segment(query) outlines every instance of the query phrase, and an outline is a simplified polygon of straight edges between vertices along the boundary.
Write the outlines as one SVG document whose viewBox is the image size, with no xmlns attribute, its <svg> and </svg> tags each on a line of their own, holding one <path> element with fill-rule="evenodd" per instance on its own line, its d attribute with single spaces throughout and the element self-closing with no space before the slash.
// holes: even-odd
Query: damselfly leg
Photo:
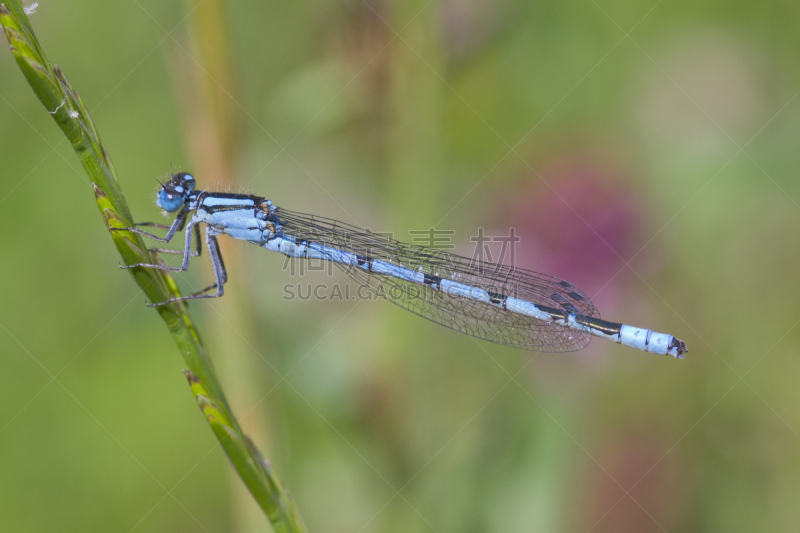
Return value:
<svg viewBox="0 0 800 533">
<path fill-rule="evenodd" d="M 139 234 L 158 241 L 167 243 L 171 241 L 176 232 L 183 230 L 187 217 L 187 212 L 183 211 L 176 218 L 172 225 L 167 225 L 150 222 L 135 223 L 135 227 L 123 228 L 110 228 L 111 231 L 127 231 Z M 141 226 L 150 227 L 154 227 L 162 229 L 168 229 L 167 234 L 163 238 L 151 233 L 137 229 Z M 197 257 L 201 255 L 202 246 L 199 232 L 195 232 L 196 252 L 190 252 L 190 257 Z M 184 254 L 183 250 L 166 249 L 158 248 L 149 248 L 148 251 L 153 252 L 171 254 Z"/>
<path fill-rule="evenodd" d="M 180 267 L 172 267 L 165 265 L 158 265 L 147 263 L 139 263 L 131 265 L 120 265 L 120 268 L 127 269 L 141 267 L 153 268 L 177 272 L 185 272 L 188 268 L 190 259 L 193 255 L 191 251 L 192 237 L 194 227 L 198 222 L 190 220 L 185 229 L 185 246 L 183 251 L 175 251 L 183 254 L 183 260 Z M 132 228 L 128 228 L 128 230 L 153 238 L 162 242 L 169 242 L 175 232 L 171 230 L 167 237 L 163 239 L 151 235 L 146 232 Z M 198 250 L 195 256 L 200 254 L 198 244 Z"/>
<path fill-rule="evenodd" d="M 227 272 L 221 255 L 216 237 L 217 233 L 213 232 L 212 228 L 206 228 L 206 242 L 214 271 L 216 281 L 215 283 L 188 296 L 176 297 L 160 302 L 146 305 L 149 307 L 156 307 L 170 303 L 180 301 L 186 301 L 196 299 L 217 298 L 223 296 L 224 292 L 224 283 L 228 281 Z M 203 294 L 209 291 L 217 288 L 216 294 Z M 190 246 L 190 242 L 187 238 L 187 246 Z M 190 231 L 189 225 L 186 231 Z M 148 265 L 138 265 L 141 266 L 150 266 Z M 184 257 L 186 262 L 186 254 Z"/>
<path fill-rule="evenodd" d="M 168 226 L 150 222 L 137 223 L 136 226 L 144 226 L 164 228 L 169 230 L 165 238 L 134 228 L 111 228 L 116 231 L 129 231 L 163 242 L 170 242 L 177 231 L 181 231 L 185 224 L 185 245 L 184 250 L 163 249 L 150 249 L 150 251 L 162 253 L 183 254 L 183 260 L 180 267 L 142 263 L 130 265 L 120 265 L 120 268 L 127 269 L 139 267 L 152 268 L 177 272 L 183 272 L 188 269 L 190 258 L 200 256 L 202 248 L 199 228 L 195 228 L 197 221 L 190 220 L 186 225 L 186 213 L 182 212 L 171 226 Z M 216 283 L 187 296 L 173 298 L 152 304 L 146 304 L 150 307 L 155 307 L 177 301 L 205 298 L 217 298 L 224 294 L 223 284 L 227 281 L 227 273 L 220 252 L 215 232 L 210 228 L 206 229 L 206 239 L 216 279 Z M 196 251 L 191 251 L 193 233 L 195 237 Z M 217 294 L 203 294 L 216 288 Z"/>
<path fill-rule="evenodd" d="M 147 222 L 135 223 L 135 226 L 155 227 L 169 230 L 163 238 L 151 233 L 136 228 L 138 227 L 116 228 L 110 228 L 111 231 L 127 231 L 145 236 L 161 242 L 170 242 L 177 231 L 183 230 L 188 215 L 188 211 L 184 209 L 178 215 L 170 226 L 159 224 L 152 222 Z"/>
</svg>

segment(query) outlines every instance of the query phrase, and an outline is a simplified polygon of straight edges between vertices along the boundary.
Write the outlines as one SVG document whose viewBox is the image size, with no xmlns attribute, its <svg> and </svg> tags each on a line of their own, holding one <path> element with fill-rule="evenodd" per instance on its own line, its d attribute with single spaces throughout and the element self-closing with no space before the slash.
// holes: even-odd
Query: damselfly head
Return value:
<svg viewBox="0 0 800 533">
<path fill-rule="evenodd" d="M 161 208 L 168 212 L 173 212 L 182 208 L 190 194 L 194 191 L 196 184 L 194 177 L 187 173 L 181 172 L 173 175 L 171 179 L 164 184 L 158 194 L 156 204 Z"/>
</svg>

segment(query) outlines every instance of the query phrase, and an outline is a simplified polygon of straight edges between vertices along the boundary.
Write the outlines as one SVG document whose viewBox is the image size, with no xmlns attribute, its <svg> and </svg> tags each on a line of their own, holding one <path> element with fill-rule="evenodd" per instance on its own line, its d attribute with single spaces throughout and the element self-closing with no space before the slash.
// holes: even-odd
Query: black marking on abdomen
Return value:
<svg viewBox="0 0 800 533">
<path fill-rule="evenodd" d="M 576 321 L 580 324 L 602 332 L 607 335 L 619 335 L 622 325 L 622 324 L 607 321 L 596 318 L 590 317 L 580 314 L 576 314 Z"/>
<path fill-rule="evenodd" d="M 431 286 L 437 290 L 441 290 L 441 284 L 442 278 L 438 276 L 428 274 L 424 274 L 424 284 Z"/>
<path fill-rule="evenodd" d="M 566 281 L 560 281 L 558 284 L 566 288 L 572 288 L 573 286 L 572 284 Z"/>
<path fill-rule="evenodd" d="M 562 303 L 567 302 L 567 298 L 562 295 L 558 293 L 555 293 L 551 295 L 551 299 L 557 302 Z"/>
<path fill-rule="evenodd" d="M 688 351 L 684 342 L 674 337 L 673 337 L 668 348 L 668 351 L 676 350 L 679 357 L 683 354 L 688 352 Z"/>
<path fill-rule="evenodd" d="M 357 261 L 359 265 L 359 266 L 363 266 L 366 262 L 367 266 L 368 271 L 372 272 L 372 263 L 373 259 L 367 256 L 363 255 L 356 255 Z"/>
<path fill-rule="evenodd" d="M 489 294 L 490 302 L 493 304 L 498 305 L 505 309 L 506 307 L 506 300 L 507 296 L 503 294 L 487 291 L 488 296 Z"/>
<path fill-rule="evenodd" d="M 578 301 L 582 301 L 586 299 L 585 297 L 575 292 L 571 292 L 567 295 L 571 298 Z"/>
</svg>

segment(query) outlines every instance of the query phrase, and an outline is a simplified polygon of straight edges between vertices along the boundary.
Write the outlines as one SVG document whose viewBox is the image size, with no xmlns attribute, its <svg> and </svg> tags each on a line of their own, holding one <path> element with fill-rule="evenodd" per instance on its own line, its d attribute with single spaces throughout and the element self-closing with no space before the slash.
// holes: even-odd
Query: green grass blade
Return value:
<svg viewBox="0 0 800 533">
<path fill-rule="evenodd" d="M 108 229 L 132 227 L 133 218 L 125 200 L 114 168 L 87 108 L 59 68 L 48 63 L 21 4 L 16 0 L 10 0 L 0 6 L 0 21 L 16 62 L 36 95 L 70 142 L 93 185 L 96 200 Z M 268 463 L 244 433 L 230 410 L 205 347 L 183 302 L 158 307 L 157 311 L 169 329 L 188 367 L 186 375 L 192 390 L 208 423 L 237 472 L 269 519 L 276 531 L 282 533 L 304 532 L 305 528 L 287 491 L 277 479 Z M 143 268 L 136 268 L 129 271 L 150 302 L 159 302 L 181 294 L 174 280 L 165 271 Z M 109 231 L 124 264 L 154 263 L 159 260 L 151 254 L 139 235 L 122 231 Z"/>
</svg>

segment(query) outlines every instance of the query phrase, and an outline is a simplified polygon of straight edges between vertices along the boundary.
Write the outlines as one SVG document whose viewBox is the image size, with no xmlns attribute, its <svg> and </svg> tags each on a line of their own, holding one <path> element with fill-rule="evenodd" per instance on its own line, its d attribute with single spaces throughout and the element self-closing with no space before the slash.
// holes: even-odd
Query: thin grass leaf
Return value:
<svg viewBox="0 0 800 533">
<path fill-rule="evenodd" d="M 99 209 L 124 264 L 153 263 L 157 261 L 139 235 L 124 231 L 111 231 L 111 228 L 131 227 L 134 220 L 127 205 L 111 160 L 88 110 L 61 70 L 48 62 L 19 0 L 10 0 L 0 6 L 0 21 L 16 62 L 36 95 L 70 142 L 91 182 Z M 202 340 L 183 303 L 179 302 L 156 308 L 172 335 L 188 367 L 185 375 L 207 421 L 233 466 L 271 522 L 277 533 L 292 533 L 306 531 L 291 499 L 255 446 L 243 432 L 230 409 Z M 169 274 L 162 270 L 136 268 L 128 270 L 150 302 L 159 302 L 180 295 L 178 286 Z"/>
</svg>

